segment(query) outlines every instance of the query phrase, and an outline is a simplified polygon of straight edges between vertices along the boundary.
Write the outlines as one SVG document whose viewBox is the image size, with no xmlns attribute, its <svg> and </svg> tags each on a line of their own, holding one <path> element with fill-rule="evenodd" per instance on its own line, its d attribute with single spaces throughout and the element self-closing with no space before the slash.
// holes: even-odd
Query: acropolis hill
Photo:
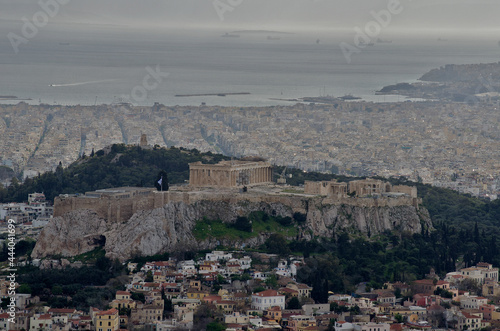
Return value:
<svg viewBox="0 0 500 331">
<path fill-rule="evenodd" d="M 151 255 L 166 251 L 213 248 L 221 244 L 233 247 L 261 245 L 271 233 L 260 233 L 250 240 L 230 240 L 226 238 L 209 238 L 200 242 L 194 238 L 192 231 L 196 223 L 204 219 L 221 220 L 226 223 L 234 223 L 238 216 L 247 216 L 252 212 L 259 211 L 283 217 L 291 217 L 297 213 L 304 215 L 307 222 L 301 225 L 296 239 L 311 239 L 316 236 L 329 237 L 342 231 L 353 231 L 370 236 L 387 230 L 420 234 L 423 228 L 432 228 L 427 209 L 420 207 L 415 188 L 394 185 L 371 179 L 347 183 L 327 182 L 309 183 L 303 188 L 278 185 L 269 182 L 270 165 L 265 162 L 235 162 L 227 161 L 217 165 L 190 164 L 192 172 L 196 179 L 194 183 L 205 183 L 208 177 L 222 179 L 214 182 L 212 186 L 174 186 L 168 191 L 163 192 L 151 189 L 126 187 L 94 191 L 81 196 L 71 196 L 63 195 L 55 199 L 55 218 L 43 229 L 33 253 L 34 258 L 55 255 L 72 256 L 103 246 L 108 256 L 124 260 L 136 255 Z M 335 186 L 350 188 L 344 192 L 333 191 Z M 221 181 L 226 175 L 236 181 Z"/>
<path fill-rule="evenodd" d="M 140 188 L 128 187 L 105 189 L 76 196 L 64 195 L 55 198 L 54 211 L 54 216 L 62 216 L 71 211 L 81 209 L 87 209 L 95 211 L 100 217 L 108 220 L 120 222 L 128 219 L 138 211 L 160 208 L 166 204 L 174 202 L 182 202 L 189 205 L 194 204 L 198 201 L 225 201 L 236 204 L 242 201 L 279 203 L 289 206 L 293 212 L 307 213 L 309 204 L 303 201 L 314 201 L 324 204 L 350 205 L 361 207 L 379 207 L 412 206 L 418 209 L 421 199 L 417 198 L 417 188 L 400 185 L 394 186 L 379 180 L 370 179 L 352 181 L 348 183 L 339 183 L 335 180 L 323 182 L 315 182 L 307 181 L 304 188 L 276 185 L 272 184 L 272 166 L 266 162 L 238 161 L 223 161 L 217 164 L 203 164 L 199 162 L 190 164 L 190 181 L 189 186 L 174 186 L 170 191 L 159 191 L 149 188 Z"/>
</svg>

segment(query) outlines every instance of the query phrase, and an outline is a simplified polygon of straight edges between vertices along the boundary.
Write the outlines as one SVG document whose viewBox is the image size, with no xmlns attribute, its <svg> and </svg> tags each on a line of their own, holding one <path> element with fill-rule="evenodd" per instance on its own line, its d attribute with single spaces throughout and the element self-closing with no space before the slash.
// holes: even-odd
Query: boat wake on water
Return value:
<svg viewBox="0 0 500 331">
<path fill-rule="evenodd" d="M 73 83 L 61 84 L 49 84 L 49 86 L 54 87 L 62 87 L 73 86 L 77 86 L 91 84 L 107 82 L 115 81 L 118 79 L 107 79 L 105 80 L 92 81 L 82 82 Z"/>
</svg>

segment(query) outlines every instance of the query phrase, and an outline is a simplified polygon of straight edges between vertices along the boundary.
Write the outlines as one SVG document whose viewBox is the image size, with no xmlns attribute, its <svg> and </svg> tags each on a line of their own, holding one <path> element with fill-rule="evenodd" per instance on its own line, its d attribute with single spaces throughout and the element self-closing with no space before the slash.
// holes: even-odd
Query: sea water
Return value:
<svg viewBox="0 0 500 331">
<path fill-rule="evenodd" d="M 500 61 L 500 48 L 496 40 L 437 40 L 433 38 L 415 39 L 403 36 L 386 43 L 377 43 L 373 46 L 367 46 L 351 56 L 351 63 L 347 61 L 339 45 L 343 41 L 353 44 L 352 35 L 337 36 L 333 33 L 296 32 L 292 34 L 266 33 L 230 33 L 240 37 L 221 37 L 225 31 L 212 30 L 204 31 L 141 31 L 115 26 L 58 26 L 48 26 L 26 44 L 19 45 L 19 52 L 15 53 L 6 35 L 8 31 L 3 27 L 0 42 L 0 96 L 16 96 L 32 104 L 44 103 L 49 104 L 89 105 L 118 102 L 129 102 L 135 105 L 152 105 L 155 101 L 165 105 L 193 105 L 252 106 L 287 105 L 296 103 L 287 99 L 324 95 L 339 96 L 351 94 L 369 101 L 404 101 L 403 97 L 374 95 L 376 91 L 387 85 L 403 82 L 414 82 L 428 70 L 447 64 L 485 63 Z M 179 97 L 175 95 L 241 93 L 245 95 Z M 152 70 L 159 70 L 164 74 L 156 80 L 148 76 Z M 2 100 L 1 103 L 18 103 L 14 100 Z"/>
</svg>

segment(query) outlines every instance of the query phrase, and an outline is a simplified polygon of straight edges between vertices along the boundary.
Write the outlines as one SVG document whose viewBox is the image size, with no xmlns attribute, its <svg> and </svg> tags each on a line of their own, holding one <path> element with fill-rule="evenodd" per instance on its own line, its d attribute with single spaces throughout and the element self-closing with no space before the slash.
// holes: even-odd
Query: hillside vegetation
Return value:
<svg viewBox="0 0 500 331">
<path fill-rule="evenodd" d="M 90 156 L 81 158 L 64 170 L 62 166 L 58 166 L 55 172 L 48 172 L 31 179 L 27 179 L 21 184 L 14 180 L 12 184 L 6 189 L 0 188 L 0 202 L 21 202 L 27 200 L 28 193 L 43 192 L 49 200 L 60 194 L 84 193 L 88 191 L 113 187 L 129 186 L 154 187 L 159 171 L 165 171 L 168 175 L 168 182 L 173 183 L 183 183 L 189 179 L 189 168 L 188 163 L 200 161 L 204 163 L 217 163 L 222 160 L 230 159 L 220 154 L 201 153 L 195 149 L 191 150 L 180 148 L 164 148 L 156 147 L 152 149 L 144 149 L 137 146 L 127 146 L 123 144 L 115 144 L 106 150 L 101 150 Z"/>
<path fill-rule="evenodd" d="M 261 250 L 285 255 L 291 252 L 305 255 L 308 267 L 299 273 L 299 279 L 319 289 L 338 291 L 352 290 L 354 285 L 362 281 L 371 281 L 373 286 L 377 286 L 388 280 L 410 280 L 422 277 L 432 268 L 442 275 L 459 267 L 470 266 L 483 260 L 500 266 L 499 230 L 500 220 L 500 201 L 490 201 L 478 199 L 449 190 L 397 179 L 389 179 L 394 184 L 416 185 L 424 206 L 429 210 L 435 229 L 412 235 L 388 231 L 378 236 L 369 238 L 358 236 L 345 232 L 336 233 L 330 238 L 317 237 L 311 241 L 285 240 L 294 237 L 297 228 L 306 222 L 299 214 L 290 219 L 273 217 L 260 213 L 240 217 L 234 224 L 226 224 L 216 220 L 198 220 L 193 231 L 194 236 L 201 241 L 207 238 L 250 238 L 261 232 L 274 233 Z M 62 193 L 81 193 L 97 189 L 130 185 L 153 187 L 159 172 L 163 170 L 167 173 L 170 183 L 184 183 L 188 178 L 188 163 L 193 162 L 215 163 L 228 158 L 222 155 L 175 148 L 155 148 L 150 150 L 121 145 L 114 145 L 106 151 L 98 151 L 92 156 L 81 158 L 66 169 L 60 167 L 54 172 L 44 174 L 20 184 L 15 182 L 6 189 L 0 190 L 1 201 L 25 201 L 29 192 L 44 192 L 50 200 Z M 298 169 L 287 169 L 287 182 L 292 185 L 301 185 L 306 180 L 334 180 L 349 181 L 358 178 L 315 173 L 308 173 Z M 275 177 L 283 171 L 283 167 L 275 167 Z M 315 297 L 327 292 L 316 292 Z"/>
</svg>

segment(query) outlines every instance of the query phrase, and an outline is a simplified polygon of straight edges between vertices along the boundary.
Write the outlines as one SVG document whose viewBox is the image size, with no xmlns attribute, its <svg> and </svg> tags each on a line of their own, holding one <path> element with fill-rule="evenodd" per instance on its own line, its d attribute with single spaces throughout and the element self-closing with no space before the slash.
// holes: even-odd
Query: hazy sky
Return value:
<svg viewBox="0 0 500 331">
<path fill-rule="evenodd" d="M 62 5 L 58 14 L 50 21 L 55 22 L 114 24 L 137 26 L 166 26 L 189 27 L 201 26 L 225 29 L 238 28 L 327 29 L 363 26 L 372 19 L 370 12 L 384 10 L 392 0 L 70 0 L 68 4 Z M 403 9 L 401 13 L 391 18 L 391 24 L 386 28 L 395 31 L 403 29 L 496 30 L 500 39 L 500 23 L 498 19 L 500 0 L 399 0 Z M 24 16 L 30 19 L 36 12 L 41 10 L 37 0 L 0 0 L 0 18 L 6 20 L 19 20 Z M 223 21 L 214 6 L 216 2 L 224 4 L 236 3 L 222 14 Z"/>
</svg>

